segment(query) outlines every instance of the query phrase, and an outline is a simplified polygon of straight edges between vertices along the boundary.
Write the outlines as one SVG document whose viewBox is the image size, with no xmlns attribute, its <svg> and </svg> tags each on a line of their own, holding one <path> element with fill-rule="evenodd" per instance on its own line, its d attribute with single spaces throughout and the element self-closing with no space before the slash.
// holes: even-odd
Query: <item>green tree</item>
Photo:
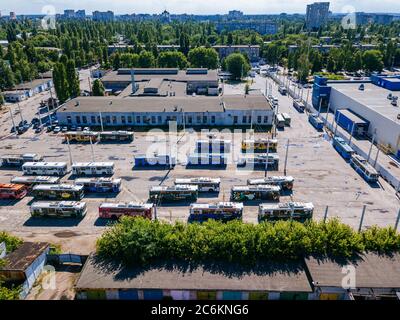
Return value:
<svg viewBox="0 0 400 320">
<path fill-rule="evenodd" d="M 12 71 L 5 61 L 1 60 L 0 61 L 0 89 L 2 90 L 13 87 L 15 83 L 15 80 L 14 75 Z"/>
<path fill-rule="evenodd" d="M 75 67 L 75 63 L 73 59 L 69 59 L 66 66 L 66 80 L 68 84 L 68 89 L 69 97 L 73 97 L 72 98 L 76 97 L 80 95 L 80 85 L 79 78 L 76 71 Z"/>
<path fill-rule="evenodd" d="M 245 57 L 242 54 L 238 53 L 233 53 L 226 58 L 226 64 L 227 70 L 231 73 L 233 78 L 236 79 L 240 79 L 248 74 L 248 73 L 251 68 Z"/>
<path fill-rule="evenodd" d="M 104 87 L 102 83 L 99 79 L 96 79 L 93 84 L 92 89 L 92 95 L 95 96 L 104 96 L 105 91 Z"/>
<path fill-rule="evenodd" d="M 56 93 L 60 103 L 64 103 L 68 98 L 70 96 L 68 83 L 67 80 L 67 76 L 65 67 L 66 66 L 62 63 L 59 62 L 55 64 L 53 72 L 53 80 Z"/>
<path fill-rule="evenodd" d="M 368 72 L 372 72 L 374 71 L 381 72 L 384 66 L 383 59 L 383 54 L 378 50 L 369 50 L 364 52 L 363 57 L 363 68 Z"/>
<path fill-rule="evenodd" d="M 116 70 L 120 68 L 121 66 L 120 54 L 118 52 L 114 54 L 113 57 L 112 62 L 113 60 L 113 69 Z"/>
<path fill-rule="evenodd" d="M 199 47 L 197 48 L 191 49 L 188 54 L 188 59 L 190 63 L 191 67 L 197 68 L 201 68 L 216 69 L 218 66 L 218 53 L 212 48 Z"/>
<path fill-rule="evenodd" d="M 186 56 L 188 53 L 190 49 L 190 39 L 189 35 L 185 32 L 183 32 L 180 34 L 179 41 L 180 49 L 182 53 Z"/>
<path fill-rule="evenodd" d="M 178 68 L 183 69 L 187 67 L 188 63 L 188 62 L 185 56 L 182 52 L 176 51 L 168 51 L 164 52 L 161 52 L 159 56 L 158 57 L 158 66 L 162 68 Z"/>
<path fill-rule="evenodd" d="M 297 71 L 298 75 L 298 78 L 300 82 L 306 82 L 308 77 L 309 76 L 312 65 L 309 60 L 306 53 L 305 53 L 301 55 L 298 61 L 298 67 Z"/>
<path fill-rule="evenodd" d="M 153 53 L 145 50 L 144 50 L 140 52 L 139 59 L 139 66 L 142 68 L 150 68 L 155 66 L 155 59 Z"/>
</svg>

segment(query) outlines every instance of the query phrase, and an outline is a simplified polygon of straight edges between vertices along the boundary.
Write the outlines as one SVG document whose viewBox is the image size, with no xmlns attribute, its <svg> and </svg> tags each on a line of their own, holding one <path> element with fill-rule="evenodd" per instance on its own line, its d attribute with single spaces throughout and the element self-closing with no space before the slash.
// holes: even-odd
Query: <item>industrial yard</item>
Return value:
<svg viewBox="0 0 400 320">
<path fill-rule="evenodd" d="M 200 193 L 197 203 L 210 203 L 220 201 L 229 201 L 231 186 L 246 185 L 247 178 L 264 178 L 265 170 L 249 170 L 239 169 L 234 161 L 239 157 L 241 141 L 247 137 L 245 133 L 214 130 L 216 137 L 231 140 L 233 144 L 229 162 L 226 168 L 218 167 L 186 168 L 183 162 L 189 152 L 193 151 L 195 141 L 201 137 L 188 124 L 184 132 L 182 126 L 178 126 L 178 132 L 170 135 L 151 131 L 135 132 L 134 142 L 128 143 L 107 143 L 86 144 L 70 143 L 72 162 L 87 162 L 91 161 L 114 162 L 115 170 L 113 177 L 122 179 L 122 191 L 118 194 L 88 194 L 81 200 L 87 203 L 88 211 L 83 220 L 75 219 L 31 218 L 29 208 L 33 198 L 29 195 L 20 200 L 0 200 L 0 220 L 2 229 L 32 241 L 47 241 L 62 245 L 63 250 L 86 255 L 93 250 L 96 238 L 103 232 L 110 221 L 98 218 L 98 207 L 103 202 L 132 201 L 145 203 L 148 199 L 150 187 L 160 185 L 173 185 L 176 178 L 200 177 L 221 178 L 221 189 L 219 193 Z M 277 87 L 273 84 L 273 95 L 279 98 L 279 111 L 289 114 L 292 118 L 291 126 L 277 130 L 278 152 L 280 158 L 279 171 L 267 170 L 267 175 L 283 175 L 287 141 L 289 140 L 287 168 L 286 174 L 295 177 L 293 192 L 282 195 L 280 201 L 312 202 L 314 206 L 314 219 L 323 219 L 328 205 L 328 217 L 339 217 L 341 221 L 358 229 L 364 205 L 367 205 L 362 228 L 373 225 L 386 226 L 395 224 L 400 202 L 394 189 L 384 180 L 380 178 L 377 185 L 370 185 L 337 153 L 330 143 L 330 136 L 325 132 L 318 132 L 308 123 L 307 114 L 298 113 L 292 106 L 292 98 L 277 93 Z M 0 148 L 9 154 L 37 153 L 43 156 L 46 161 L 71 163 L 67 143 L 63 142 L 63 134 L 45 133 L 35 134 L 30 130 L 17 138 L 13 136 L 4 137 L 0 142 Z M 134 155 L 145 154 L 150 150 L 160 152 L 174 140 L 178 141 L 177 148 L 177 164 L 173 169 L 165 168 L 134 168 Z M 158 219 L 169 221 L 187 221 L 190 202 L 177 202 L 158 205 L 156 213 Z M 257 223 L 258 205 L 264 201 L 244 202 L 243 222 Z M 21 171 L 1 167 L 0 183 L 9 183 L 13 176 L 23 176 Z M 253 88 L 264 88 L 265 78 L 257 77 Z M 265 129 L 256 128 L 255 138 L 266 138 Z M 74 184 L 70 173 L 62 177 L 62 182 Z M 10 127 L 11 123 L 9 118 L 2 126 Z"/>
</svg>

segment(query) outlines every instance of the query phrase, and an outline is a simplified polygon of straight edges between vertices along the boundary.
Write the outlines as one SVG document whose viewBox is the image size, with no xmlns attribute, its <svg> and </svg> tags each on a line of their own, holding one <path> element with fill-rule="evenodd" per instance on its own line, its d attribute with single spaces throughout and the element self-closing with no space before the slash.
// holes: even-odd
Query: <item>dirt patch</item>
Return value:
<svg viewBox="0 0 400 320">
<path fill-rule="evenodd" d="M 400 168 L 399 167 L 395 162 L 391 161 L 389 161 L 389 164 L 394 167 L 396 168 Z"/>
<path fill-rule="evenodd" d="M 61 231 L 63 232 L 58 232 L 54 234 L 56 237 L 61 238 L 69 238 L 78 236 L 78 234 L 74 232 L 70 231 Z"/>
</svg>

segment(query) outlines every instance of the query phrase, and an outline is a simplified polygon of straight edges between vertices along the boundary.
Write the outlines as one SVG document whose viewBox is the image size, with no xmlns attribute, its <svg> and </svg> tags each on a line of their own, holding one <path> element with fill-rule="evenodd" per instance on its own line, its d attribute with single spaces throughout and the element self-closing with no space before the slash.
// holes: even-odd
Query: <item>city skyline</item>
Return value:
<svg viewBox="0 0 400 320">
<path fill-rule="evenodd" d="M 69 0 L 55 0 L 51 1 L 43 0 L 35 0 L 31 1 L 23 0 L 16 3 L 0 3 L 0 10 L 3 16 L 14 10 L 17 14 L 41 14 L 44 6 L 53 5 L 57 13 L 61 13 L 66 9 L 71 9 L 75 10 L 84 9 L 89 16 L 94 10 L 104 11 L 111 10 L 118 14 L 147 14 L 161 13 L 164 9 L 173 14 L 181 14 L 185 13 L 198 15 L 207 14 L 225 14 L 231 10 L 240 10 L 247 14 L 254 14 L 305 13 L 307 4 L 313 3 L 315 1 L 299 0 L 272 0 L 268 1 L 262 0 L 254 0 L 250 3 L 239 0 L 221 0 L 216 9 L 214 3 L 197 0 L 150 0 L 145 2 L 121 0 L 115 0 L 111 3 L 105 0 L 92 1 L 86 0 Z M 349 11 L 350 5 L 357 12 L 378 12 L 400 13 L 400 3 L 396 0 L 382 0 L 378 2 L 374 0 L 339 0 L 335 1 L 330 1 L 332 13 L 343 13 Z"/>
</svg>

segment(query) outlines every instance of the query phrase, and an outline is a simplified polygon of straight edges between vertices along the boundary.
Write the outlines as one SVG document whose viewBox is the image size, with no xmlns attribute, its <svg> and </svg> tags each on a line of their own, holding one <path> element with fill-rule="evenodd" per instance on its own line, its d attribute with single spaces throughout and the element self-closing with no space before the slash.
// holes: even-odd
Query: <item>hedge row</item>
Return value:
<svg viewBox="0 0 400 320">
<path fill-rule="evenodd" d="M 254 264 L 258 261 L 272 259 L 295 259 L 311 254 L 338 257 L 350 257 L 355 254 L 367 251 L 373 251 L 381 253 L 388 253 L 400 250 L 400 235 L 391 228 L 382 228 L 374 227 L 359 233 L 335 219 L 330 220 L 325 223 L 312 221 L 303 224 L 291 221 L 279 221 L 274 223 L 248 224 L 237 221 L 222 223 L 210 220 L 202 224 L 185 224 L 179 223 L 173 224 L 157 221 L 153 222 L 146 219 L 123 217 L 120 222 L 114 225 L 103 234 L 97 241 L 97 252 L 102 258 L 117 260 L 132 265 L 142 265 L 161 260 L 179 260 L 195 262 L 215 261 Z"/>
</svg>

